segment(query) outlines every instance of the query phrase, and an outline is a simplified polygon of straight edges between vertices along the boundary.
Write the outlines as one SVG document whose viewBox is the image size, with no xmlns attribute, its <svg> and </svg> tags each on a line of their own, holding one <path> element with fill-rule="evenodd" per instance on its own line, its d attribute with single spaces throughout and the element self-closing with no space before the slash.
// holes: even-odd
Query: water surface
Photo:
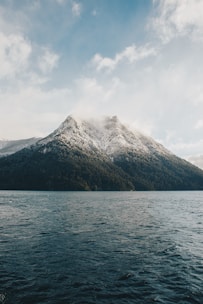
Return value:
<svg viewBox="0 0 203 304">
<path fill-rule="evenodd" d="M 97 303 L 136 303 L 141 304 L 154 303 L 175 304 L 203 303 L 203 192 L 40 192 L 0 191 L 0 303 L 15 304 L 51 304 L 70 303 L 74 304 Z"/>
</svg>

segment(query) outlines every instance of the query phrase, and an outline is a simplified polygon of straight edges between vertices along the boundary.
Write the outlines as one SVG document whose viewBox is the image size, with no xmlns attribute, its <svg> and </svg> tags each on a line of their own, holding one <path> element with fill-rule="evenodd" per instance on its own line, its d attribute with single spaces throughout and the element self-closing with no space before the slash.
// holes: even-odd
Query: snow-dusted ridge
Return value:
<svg viewBox="0 0 203 304">
<path fill-rule="evenodd" d="M 60 140 L 70 148 L 76 147 L 85 150 L 92 151 L 97 150 L 110 156 L 113 155 L 118 154 L 124 150 L 129 150 L 136 151 L 140 153 L 148 153 L 171 154 L 168 150 L 148 136 L 144 135 L 137 131 L 131 129 L 119 121 L 119 120 L 116 116 L 110 117 L 105 117 L 101 119 L 90 119 L 86 120 L 70 115 L 55 131 L 45 138 L 39 141 L 38 144 L 43 145 L 48 143 L 56 139 Z"/>
<path fill-rule="evenodd" d="M 18 151 L 24 149 L 22 148 L 27 148 L 36 143 L 41 138 L 34 138 L 34 137 L 32 138 L 16 140 L 0 140 L 0 157 L 13 154 L 14 153 Z"/>
</svg>

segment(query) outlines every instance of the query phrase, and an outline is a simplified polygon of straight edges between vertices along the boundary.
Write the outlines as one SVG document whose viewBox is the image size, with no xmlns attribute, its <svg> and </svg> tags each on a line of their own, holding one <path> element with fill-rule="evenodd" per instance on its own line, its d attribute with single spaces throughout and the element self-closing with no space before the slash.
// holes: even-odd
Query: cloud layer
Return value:
<svg viewBox="0 0 203 304">
<path fill-rule="evenodd" d="M 202 40 L 203 28 L 203 4 L 202 0 L 189 0 L 185 1 L 179 0 L 154 0 L 155 5 L 157 5 L 157 11 L 158 15 L 153 18 L 153 24 L 158 33 L 165 43 L 170 40 L 180 36 L 188 36 L 192 39 Z"/>
<path fill-rule="evenodd" d="M 117 1 L 116 11 L 114 5 L 105 0 L 99 5 L 89 0 L 84 2 L 67 0 L 35 1 L 30 4 L 22 0 L 22 6 L 11 0 L 10 5 L 0 4 L 0 104 L 1 108 L 0 131 L 0 138 L 17 138 L 47 135 L 71 112 L 89 116 L 104 115 L 117 115 L 122 119 L 157 139 L 178 155 L 185 156 L 193 154 L 202 154 L 203 148 L 202 136 L 203 124 L 202 116 L 203 110 L 203 89 L 202 85 L 203 73 L 202 59 L 203 47 L 203 2 L 199 0 L 159 0 L 149 1 L 151 6 L 145 7 L 141 10 L 142 20 L 136 14 L 135 6 L 126 10 L 122 0 Z M 138 28 L 141 21 L 146 26 Z M 136 4 L 129 1 L 128 6 Z"/>
</svg>

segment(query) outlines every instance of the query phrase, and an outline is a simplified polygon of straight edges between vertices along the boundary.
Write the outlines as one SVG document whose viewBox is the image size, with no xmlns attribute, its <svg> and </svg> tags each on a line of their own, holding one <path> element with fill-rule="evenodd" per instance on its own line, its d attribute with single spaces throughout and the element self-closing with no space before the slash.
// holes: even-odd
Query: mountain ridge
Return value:
<svg viewBox="0 0 203 304">
<path fill-rule="evenodd" d="M 30 146 L 36 143 L 41 138 L 31 137 L 33 138 L 22 139 L 12 140 L 8 140 L 4 139 L 0 140 L 0 157 L 1 157 L 13 154 L 14 153 L 21 150 L 22 149 Z"/>
<path fill-rule="evenodd" d="M 176 156 L 151 138 L 137 131 L 133 131 L 119 121 L 116 116 L 111 117 L 107 117 L 100 121 L 79 119 L 69 115 L 67 118 L 58 128 L 45 138 L 39 140 L 34 144 L 0 160 L 0 189 L 45 190 L 203 190 L 203 171 L 184 160 Z"/>
</svg>

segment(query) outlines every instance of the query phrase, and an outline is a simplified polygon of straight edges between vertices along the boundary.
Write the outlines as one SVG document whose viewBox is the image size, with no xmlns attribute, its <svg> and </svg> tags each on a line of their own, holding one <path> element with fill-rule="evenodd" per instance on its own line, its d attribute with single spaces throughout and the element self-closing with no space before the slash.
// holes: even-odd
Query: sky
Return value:
<svg viewBox="0 0 203 304">
<path fill-rule="evenodd" d="M 203 0 L 37 0 L 0 0 L 0 139 L 17 139 L 46 136 L 60 125 L 69 114 L 85 117 L 94 117 L 106 115 L 117 115 L 120 120 L 149 135 L 179 156 L 184 157 L 203 154 Z"/>
</svg>

